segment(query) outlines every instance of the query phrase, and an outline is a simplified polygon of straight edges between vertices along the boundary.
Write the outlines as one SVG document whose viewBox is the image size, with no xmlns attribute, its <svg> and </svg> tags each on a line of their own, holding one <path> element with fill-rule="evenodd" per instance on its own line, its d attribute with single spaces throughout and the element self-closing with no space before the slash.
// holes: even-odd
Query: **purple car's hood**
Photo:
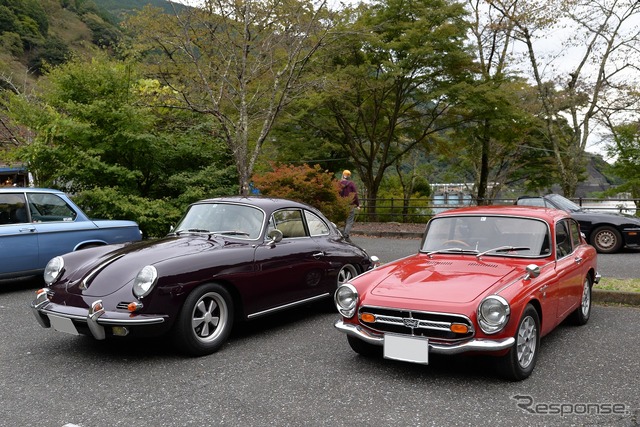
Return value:
<svg viewBox="0 0 640 427">
<path fill-rule="evenodd" d="M 153 241 L 138 242 L 133 244 L 118 246 L 114 249 L 107 247 L 87 250 L 85 255 L 80 252 L 73 253 L 67 271 L 67 292 L 89 296 L 106 296 L 128 284 L 132 285 L 133 280 L 142 267 L 149 265 L 158 265 L 166 261 L 189 257 L 211 251 L 218 251 L 225 247 L 239 246 L 219 238 L 196 235 L 189 235 L 177 237 L 169 237 Z M 76 254 L 81 260 L 72 257 Z"/>
<path fill-rule="evenodd" d="M 397 298 L 448 303 L 463 303 L 472 301 L 492 287 L 502 284 L 514 277 L 515 267 L 488 262 L 478 261 L 469 258 L 449 261 L 441 261 L 431 260 L 424 256 L 417 255 L 395 263 L 387 268 L 382 267 L 386 274 L 381 275 L 377 284 L 368 290 L 374 299 Z"/>
</svg>

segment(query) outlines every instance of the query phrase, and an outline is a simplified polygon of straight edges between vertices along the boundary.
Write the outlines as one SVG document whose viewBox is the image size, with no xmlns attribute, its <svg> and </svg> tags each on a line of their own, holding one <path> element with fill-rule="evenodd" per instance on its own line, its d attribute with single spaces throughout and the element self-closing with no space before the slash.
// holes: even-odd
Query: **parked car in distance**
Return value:
<svg viewBox="0 0 640 427">
<path fill-rule="evenodd" d="M 433 217 L 428 224 L 418 253 L 384 265 L 340 286 L 336 292 L 334 301 L 342 318 L 335 323 L 336 328 L 347 335 L 348 343 L 355 352 L 365 356 L 383 356 L 389 359 L 428 364 L 430 354 L 482 353 L 500 358 L 499 365 L 505 376 L 512 380 L 525 379 L 532 373 L 540 352 L 540 339 L 569 317 L 579 325 L 586 324 L 590 317 L 592 285 L 600 280 L 597 271 L 597 254 L 580 233 L 577 221 L 562 210 L 515 206 L 485 206 L 448 210 Z"/>
<path fill-rule="evenodd" d="M 566 211 L 579 222 L 581 231 L 585 234 L 588 242 L 595 247 L 599 253 L 615 253 L 625 246 L 631 248 L 640 248 L 640 218 L 616 212 L 602 212 L 586 210 L 573 202 L 558 194 L 549 194 L 541 197 L 533 196 L 524 196 L 517 199 L 517 205 L 550 207 Z"/>
<path fill-rule="evenodd" d="M 117 220 L 99 220 L 91 219 L 60 190 L 36 188 L 8 187 L 0 189 L 0 251 L 2 258 L 0 265 L 0 279 L 33 276 L 41 274 L 49 260 L 58 255 L 91 247 L 124 242 L 141 240 L 141 233 L 137 224 L 133 221 Z"/>
<path fill-rule="evenodd" d="M 99 340 L 111 337 L 169 335 L 181 351 L 197 356 L 216 352 L 225 342 L 235 321 L 252 319 L 325 298 L 330 302 L 337 287 L 377 265 L 377 259 L 345 239 L 332 223 L 313 207 L 289 200 L 257 197 L 230 197 L 205 200 L 192 204 L 172 232 L 163 239 L 98 248 L 67 254 L 50 260 L 44 274 L 47 287 L 38 292 L 31 308 L 41 326 L 75 334 L 88 334 Z"/>
</svg>

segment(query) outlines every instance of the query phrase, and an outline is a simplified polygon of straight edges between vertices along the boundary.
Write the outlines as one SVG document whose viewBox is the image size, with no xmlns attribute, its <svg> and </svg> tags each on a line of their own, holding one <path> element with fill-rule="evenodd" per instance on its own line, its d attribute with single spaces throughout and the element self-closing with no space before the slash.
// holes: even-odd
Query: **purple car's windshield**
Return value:
<svg viewBox="0 0 640 427">
<path fill-rule="evenodd" d="M 199 203 L 191 206 L 185 215 L 175 228 L 174 233 L 178 234 L 190 232 L 193 233 L 207 233 L 238 237 L 238 238 L 253 239 L 259 238 L 264 220 L 264 212 L 252 206 L 246 205 L 226 203 Z"/>
<path fill-rule="evenodd" d="M 542 221 L 530 218 L 521 218 L 501 216 L 454 216 L 448 217 L 436 218 L 430 222 L 420 252 L 456 252 L 483 255 L 487 254 L 501 256 L 545 256 L 550 253 L 548 225 Z"/>
</svg>

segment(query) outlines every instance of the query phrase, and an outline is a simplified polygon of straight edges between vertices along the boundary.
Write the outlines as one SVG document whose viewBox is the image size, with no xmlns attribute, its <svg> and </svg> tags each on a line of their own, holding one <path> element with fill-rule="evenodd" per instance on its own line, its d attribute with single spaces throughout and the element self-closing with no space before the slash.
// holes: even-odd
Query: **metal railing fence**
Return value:
<svg viewBox="0 0 640 427">
<path fill-rule="evenodd" d="M 402 198 L 375 198 L 375 213 L 371 207 L 373 199 L 360 198 L 361 209 L 357 213 L 357 221 L 364 222 L 389 222 L 412 223 L 425 223 L 435 214 L 448 209 L 465 206 L 477 206 L 477 201 L 470 197 L 460 197 L 456 203 L 450 203 L 450 200 L 434 199 L 409 199 L 407 204 Z M 606 212 L 614 212 L 640 216 L 640 199 L 618 198 L 601 199 L 597 198 L 569 198 L 575 203 L 587 210 Z M 511 198 L 491 199 L 488 204 L 499 205 L 507 205 L 514 204 L 517 199 Z"/>
</svg>

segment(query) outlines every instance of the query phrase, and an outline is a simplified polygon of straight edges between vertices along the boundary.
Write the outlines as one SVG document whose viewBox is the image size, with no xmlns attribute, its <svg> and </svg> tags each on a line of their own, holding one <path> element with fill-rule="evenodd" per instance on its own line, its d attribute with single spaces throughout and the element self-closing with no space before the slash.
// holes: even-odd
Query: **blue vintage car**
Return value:
<svg viewBox="0 0 640 427">
<path fill-rule="evenodd" d="M 9 187 L 0 189 L 0 279 L 4 279 L 37 275 L 43 271 L 48 261 L 55 256 L 85 248 L 123 242 L 141 240 L 141 233 L 137 224 L 133 221 L 115 220 L 92 220 L 61 191 L 49 189 Z"/>
</svg>

